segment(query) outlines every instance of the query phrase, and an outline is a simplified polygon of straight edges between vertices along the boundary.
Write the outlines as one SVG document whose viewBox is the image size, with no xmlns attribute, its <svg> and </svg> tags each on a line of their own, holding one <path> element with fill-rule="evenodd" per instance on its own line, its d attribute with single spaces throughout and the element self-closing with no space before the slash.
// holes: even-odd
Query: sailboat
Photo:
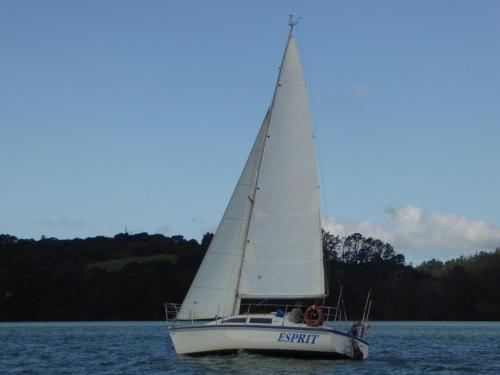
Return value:
<svg viewBox="0 0 500 375">
<path fill-rule="evenodd" d="M 337 311 L 333 308 L 320 306 L 319 300 L 326 298 L 325 275 L 319 197 L 311 117 L 309 112 L 307 90 L 302 71 L 294 35 L 294 27 L 297 23 L 290 18 L 290 28 L 272 99 L 246 163 L 216 232 L 182 305 L 166 304 L 169 333 L 177 354 L 189 354 L 194 355 L 246 351 L 281 355 L 360 359 L 367 359 L 369 346 L 363 338 L 364 330 L 354 327 L 346 332 L 334 328 L 328 321 Z M 301 306 L 273 305 L 264 302 L 317 300 L 304 311 Z M 293 309 L 299 309 L 299 316 L 304 313 L 304 320 L 293 319 Z"/>
</svg>

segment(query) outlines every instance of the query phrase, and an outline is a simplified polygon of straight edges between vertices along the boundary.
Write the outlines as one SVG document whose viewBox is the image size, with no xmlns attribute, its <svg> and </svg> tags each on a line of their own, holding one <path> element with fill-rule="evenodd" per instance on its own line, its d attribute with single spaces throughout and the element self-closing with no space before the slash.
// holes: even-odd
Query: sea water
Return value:
<svg viewBox="0 0 500 375">
<path fill-rule="evenodd" d="M 234 355 L 198 357 L 176 356 L 164 322 L 89 322 L 85 323 L 0 323 L 0 374 L 222 374 L 226 373 L 243 374 L 459 374 L 500 374 L 500 322 L 372 322 L 365 338 L 370 344 L 369 358 L 365 361 L 333 360 L 315 360 L 284 358 L 244 353 Z"/>
</svg>

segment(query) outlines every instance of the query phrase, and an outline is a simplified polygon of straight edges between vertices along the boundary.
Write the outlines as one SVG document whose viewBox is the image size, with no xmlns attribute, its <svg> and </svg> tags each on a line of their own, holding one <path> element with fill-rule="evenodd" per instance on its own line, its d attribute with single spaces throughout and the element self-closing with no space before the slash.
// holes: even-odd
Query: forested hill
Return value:
<svg viewBox="0 0 500 375">
<path fill-rule="evenodd" d="M 112 238 L 98 237 L 84 239 L 62 240 L 43 238 L 39 240 L 21 239 L 7 235 L 0 235 L 0 321 L 95 320 L 155 320 L 164 318 L 163 302 L 181 302 L 214 235 L 206 234 L 201 243 L 178 236 L 151 235 L 141 233 L 136 235 L 118 234 Z M 471 257 L 445 262 L 431 260 L 415 268 L 406 264 L 403 256 L 395 252 L 391 245 L 356 233 L 343 239 L 325 233 L 325 251 L 328 269 L 330 294 L 328 303 L 335 304 L 340 283 L 344 285 L 344 297 L 348 318 L 359 319 L 368 290 L 372 288 L 373 301 L 371 319 L 379 320 L 498 320 L 500 316 L 500 248 L 492 253 L 482 252 Z"/>
</svg>

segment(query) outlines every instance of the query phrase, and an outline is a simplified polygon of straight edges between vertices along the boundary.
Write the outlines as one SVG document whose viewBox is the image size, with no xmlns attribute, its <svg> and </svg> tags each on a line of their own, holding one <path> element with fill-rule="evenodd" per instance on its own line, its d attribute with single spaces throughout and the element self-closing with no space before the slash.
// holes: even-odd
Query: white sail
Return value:
<svg viewBox="0 0 500 375">
<path fill-rule="evenodd" d="M 239 298 L 313 298 L 325 295 L 324 273 L 318 189 L 312 127 L 308 104 L 307 92 L 294 37 L 290 36 L 287 45 L 270 114 L 269 126 L 260 168 L 244 254 L 239 290 Z"/>
<path fill-rule="evenodd" d="M 261 160 L 264 140 L 268 124 L 268 115 L 266 115 L 258 135 L 218 228 L 178 314 L 176 319 L 210 319 L 216 316 L 226 316 L 233 313 L 245 239 L 247 233 L 252 199 L 255 190 L 257 171 Z"/>
</svg>

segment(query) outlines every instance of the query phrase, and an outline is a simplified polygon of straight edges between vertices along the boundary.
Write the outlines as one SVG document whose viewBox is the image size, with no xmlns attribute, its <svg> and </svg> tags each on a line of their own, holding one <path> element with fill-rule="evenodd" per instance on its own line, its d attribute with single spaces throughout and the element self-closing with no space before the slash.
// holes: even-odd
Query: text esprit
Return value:
<svg viewBox="0 0 500 375">
<path fill-rule="evenodd" d="M 321 335 L 311 334 L 305 334 L 289 333 L 281 332 L 277 340 L 278 342 L 293 343 L 315 344 L 316 339 Z"/>
</svg>

